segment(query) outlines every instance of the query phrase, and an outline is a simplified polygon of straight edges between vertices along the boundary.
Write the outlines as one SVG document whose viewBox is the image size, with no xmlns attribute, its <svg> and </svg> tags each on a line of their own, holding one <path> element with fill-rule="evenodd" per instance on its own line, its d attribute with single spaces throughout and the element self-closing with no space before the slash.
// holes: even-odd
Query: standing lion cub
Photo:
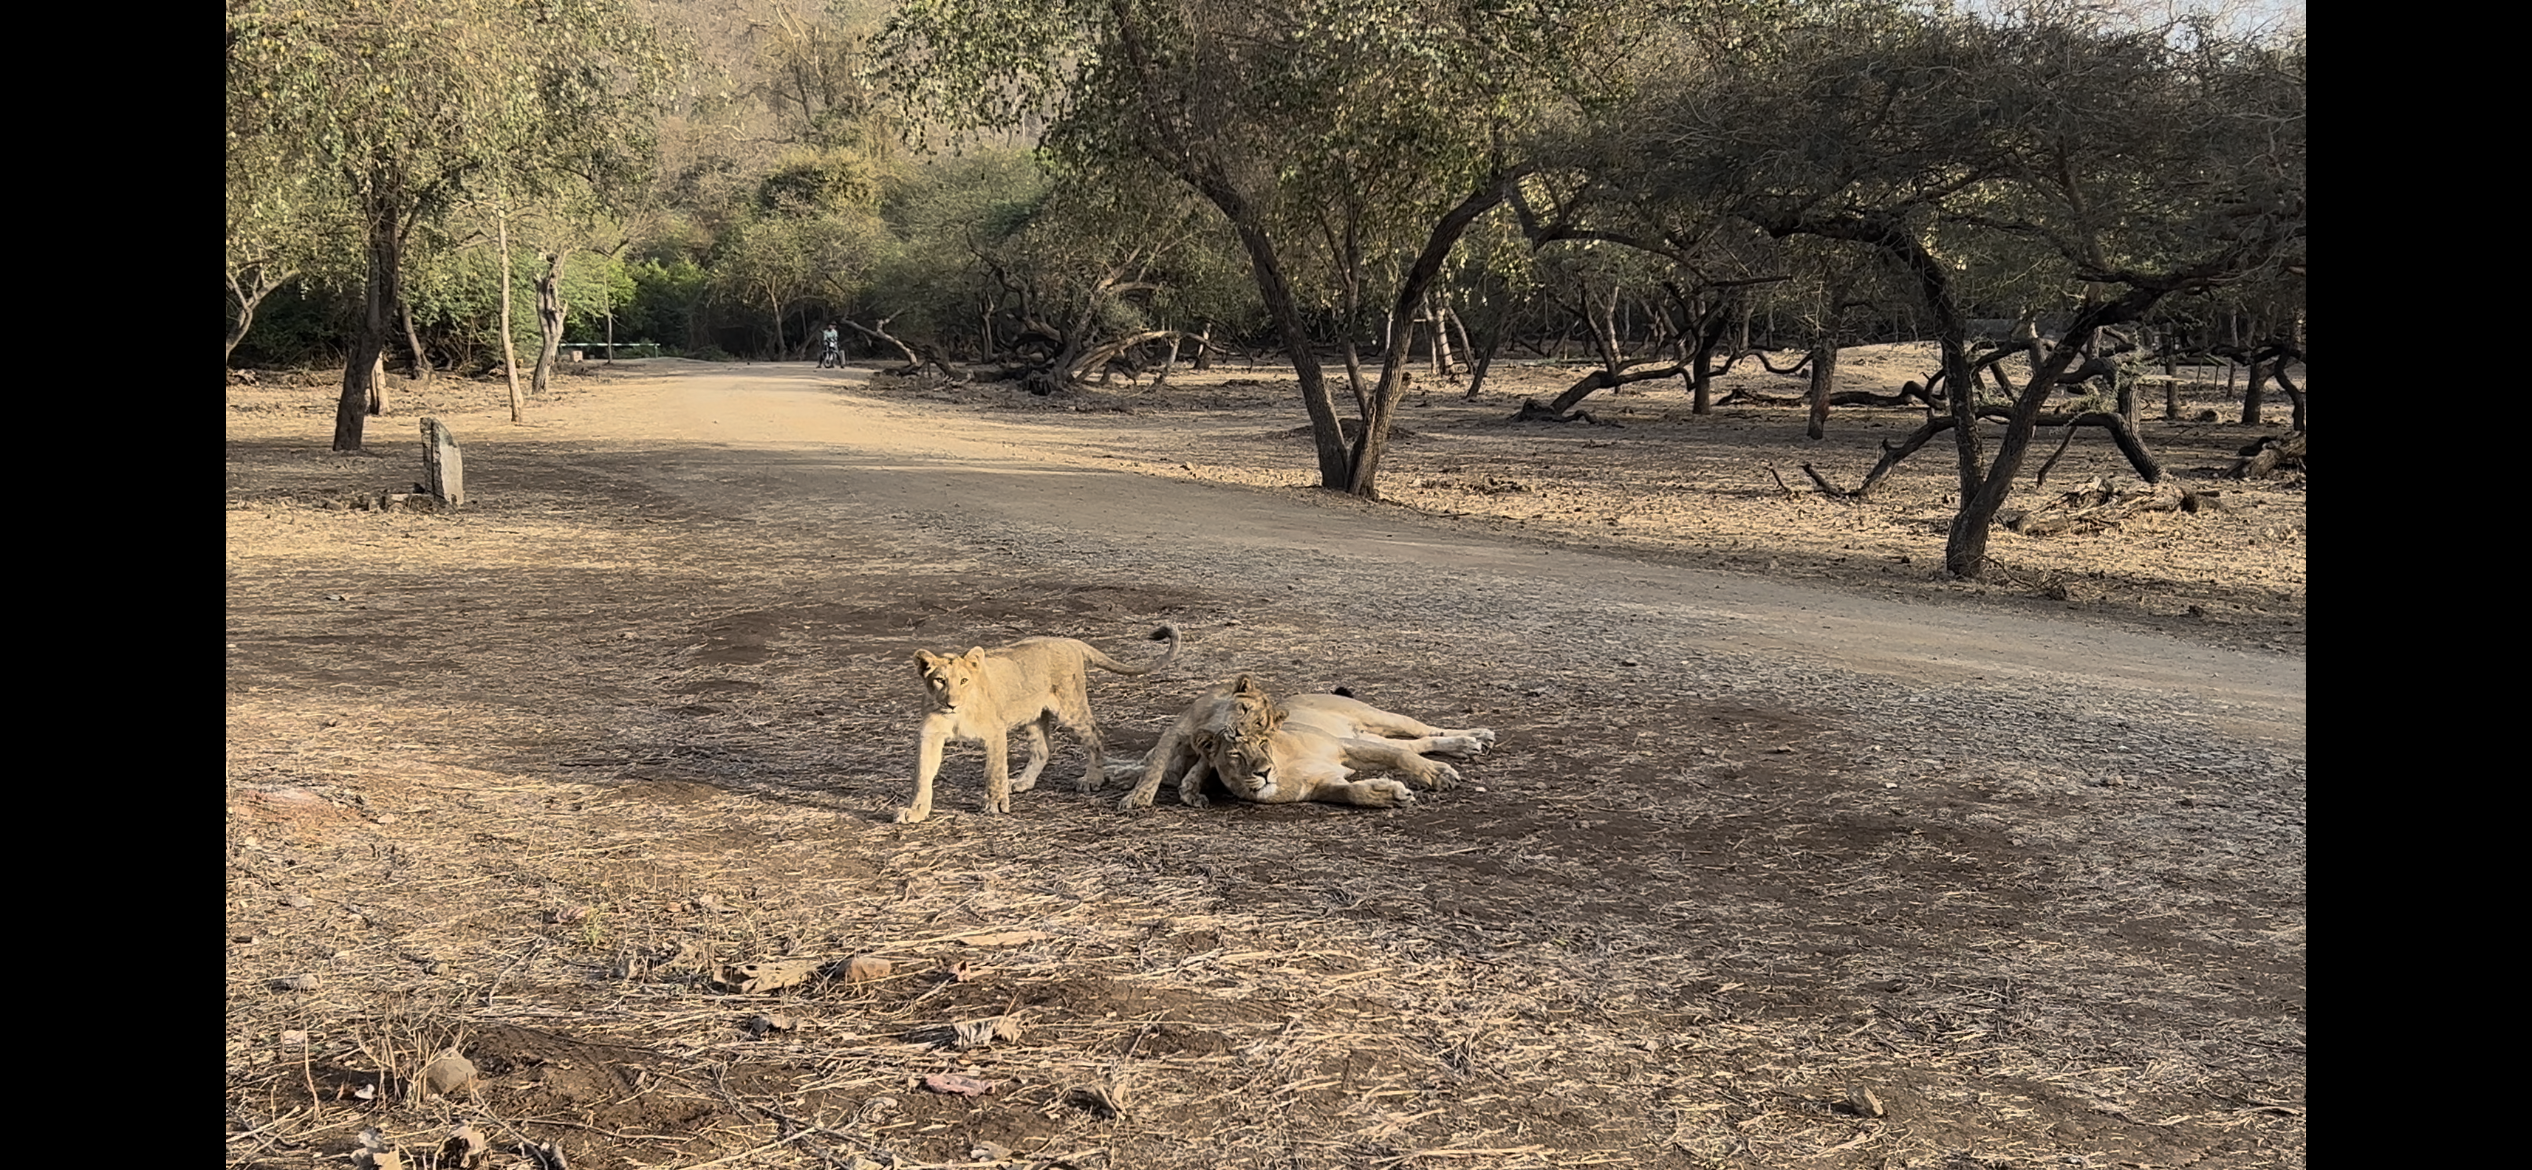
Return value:
<svg viewBox="0 0 2532 1170">
<path fill-rule="evenodd" d="M 986 752 L 987 813 L 1009 813 L 1011 793 L 1032 789 L 1050 758 L 1048 731 L 1058 724 L 1080 736 L 1089 752 L 1089 764 L 1079 785 L 1083 792 L 1094 790 L 1102 779 L 1103 743 L 1087 700 L 1085 665 L 1095 665 L 1118 674 L 1144 675 L 1168 666 L 1180 648 L 1181 635 L 1175 624 L 1163 624 L 1148 637 L 1169 644 L 1158 660 L 1141 667 L 1126 666 L 1084 642 L 1068 638 L 1032 637 L 995 649 L 972 648 L 963 655 L 946 656 L 918 650 L 915 658 L 933 709 L 921 725 L 916 787 L 912 805 L 895 810 L 896 823 L 921 822 L 930 816 L 934 781 L 941 763 L 944 744 L 951 739 L 982 742 Z M 1017 781 L 1008 776 L 1008 732 L 1026 725 L 1031 753 Z"/>
</svg>

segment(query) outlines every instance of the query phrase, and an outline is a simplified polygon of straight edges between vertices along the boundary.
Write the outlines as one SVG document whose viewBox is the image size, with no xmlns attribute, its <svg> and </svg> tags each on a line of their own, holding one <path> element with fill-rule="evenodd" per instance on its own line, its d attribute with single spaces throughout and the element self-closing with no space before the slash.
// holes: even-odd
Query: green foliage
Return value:
<svg viewBox="0 0 2532 1170">
<path fill-rule="evenodd" d="M 344 336 L 354 328 L 353 315 L 356 300 L 317 280 L 304 277 L 285 282 L 257 307 L 253 327 L 230 356 L 231 363 L 241 368 L 303 367 L 340 361 Z"/>
<path fill-rule="evenodd" d="M 709 292 L 710 273 L 689 259 L 679 257 L 667 262 L 649 259 L 626 265 L 623 270 L 630 288 L 616 307 L 616 336 L 621 340 L 650 340 L 683 350 L 708 344 L 692 332 Z"/>
<path fill-rule="evenodd" d="M 424 210 L 443 207 L 471 180 L 499 180 L 524 193 L 608 164 L 617 151 L 638 147 L 649 122 L 649 96 L 664 79 L 668 59 L 626 0 L 543 0 L 531 6 L 497 0 L 340 0 L 316 7 L 292 0 L 230 0 L 227 19 L 228 131 L 232 151 L 247 147 L 340 173 L 358 198 L 405 200 Z"/>
<path fill-rule="evenodd" d="M 410 265 L 403 291 L 417 331 L 438 353 L 476 365 L 497 361 L 501 349 L 500 270 L 498 251 L 481 241 L 462 249 L 428 255 Z M 564 339 L 584 342 L 599 337 L 610 297 L 620 305 L 634 302 L 642 290 L 634 271 L 618 260 L 584 253 L 567 253 L 557 279 L 566 307 Z M 514 246 L 510 260 L 512 299 L 509 326 L 511 339 L 526 361 L 541 343 L 532 290 L 545 265 L 534 248 Z M 625 313 L 619 309 L 617 334 L 620 340 L 656 340 L 627 332 Z"/>
</svg>

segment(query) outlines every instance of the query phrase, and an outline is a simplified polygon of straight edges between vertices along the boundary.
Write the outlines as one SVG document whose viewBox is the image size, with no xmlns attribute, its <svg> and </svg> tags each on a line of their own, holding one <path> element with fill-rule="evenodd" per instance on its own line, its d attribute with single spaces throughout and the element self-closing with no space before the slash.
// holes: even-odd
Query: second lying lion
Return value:
<svg viewBox="0 0 2532 1170">
<path fill-rule="evenodd" d="M 1394 808 L 1414 802 L 1413 791 L 1395 779 L 1349 780 L 1353 771 L 1376 768 L 1397 771 L 1436 791 L 1459 780 L 1452 766 L 1423 758 L 1425 753 L 1476 754 L 1497 739 L 1492 729 L 1444 729 L 1337 694 L 1304 694 L 1278 702 L 1247 675 L 1200 695 L 1140 763 L 1139 784 L 1119 802 L 1123 811 L 1150 807 L 1160 785 L 1175 774 L 1182 804 L 1204 808 L 1203 781 L 1216 775 L 1233 794 L 1250 802 L 1277 804 L 1310 800 Z"/>
</svg>

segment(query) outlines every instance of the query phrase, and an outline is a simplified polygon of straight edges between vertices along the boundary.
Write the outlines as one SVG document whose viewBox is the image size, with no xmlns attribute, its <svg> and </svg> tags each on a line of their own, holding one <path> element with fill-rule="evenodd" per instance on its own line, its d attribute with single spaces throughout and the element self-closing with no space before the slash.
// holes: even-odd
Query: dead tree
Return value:
<svg viewBox="0 0 2532 1170">
<path fill-rule="evenodd" d="M 920 342 L 910 342 L 887 333 L 886 328 L 895 316 L 878 320 L 875 327 L 867 327 L 845 318 L 843 324 L 895 348 L 906 362 L 903 366 L 881 372 L 900 377 L 920 376 L 927 368 L 937 368 L 946 380 L 953 383 L 968 382 L 967 375 L 953 366 L 939 347 Z"/>
</svg>

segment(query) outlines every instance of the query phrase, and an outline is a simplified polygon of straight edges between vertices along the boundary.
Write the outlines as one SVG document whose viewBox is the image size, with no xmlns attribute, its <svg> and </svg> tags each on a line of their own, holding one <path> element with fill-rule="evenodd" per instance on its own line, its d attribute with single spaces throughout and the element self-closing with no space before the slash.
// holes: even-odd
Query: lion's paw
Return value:
<svg viewBox="0 0 2532 1170">
<path fill-rule="evenodd" d="M 929 810 L 906 807 L 900 807 L 893 811 L 892 823 L 901 824 L 919 823 L 929 818 Z"/>
<path fill-rule="evenodd" d="M 1208 797 L 1199 792 L 1181 792 L 1180 797 L 1181 803 L 1187 807 L 1197 809 L 1209 808 L 1211 802 Z"/>
<path fill-rule="evenodd" d="M 1151 809 L 1153 802 L 1151 796 L 1138 792 L 1132 792 L 1119 799 L 1116 806 L 1120 812 L 1130 813 Z"/>
<path fill-rule="evenodd" d="M 1416 779 L 1427 787 L 1438 791 L 1455 786 L 1461 782 L 1461 774 L 1449 764 L 1431 762 L 1429 768 L 1415 773 Z"/>
<path fill-rule="evenodd" d="M 1375 798 L 1367 802 L 1373 807 L 1407 807 L 1416 803 L 1417 798 L 1413 790 L 1404 784 L 1393 780 L 1362 781 L 1359 790 Z"/>
</svg>

